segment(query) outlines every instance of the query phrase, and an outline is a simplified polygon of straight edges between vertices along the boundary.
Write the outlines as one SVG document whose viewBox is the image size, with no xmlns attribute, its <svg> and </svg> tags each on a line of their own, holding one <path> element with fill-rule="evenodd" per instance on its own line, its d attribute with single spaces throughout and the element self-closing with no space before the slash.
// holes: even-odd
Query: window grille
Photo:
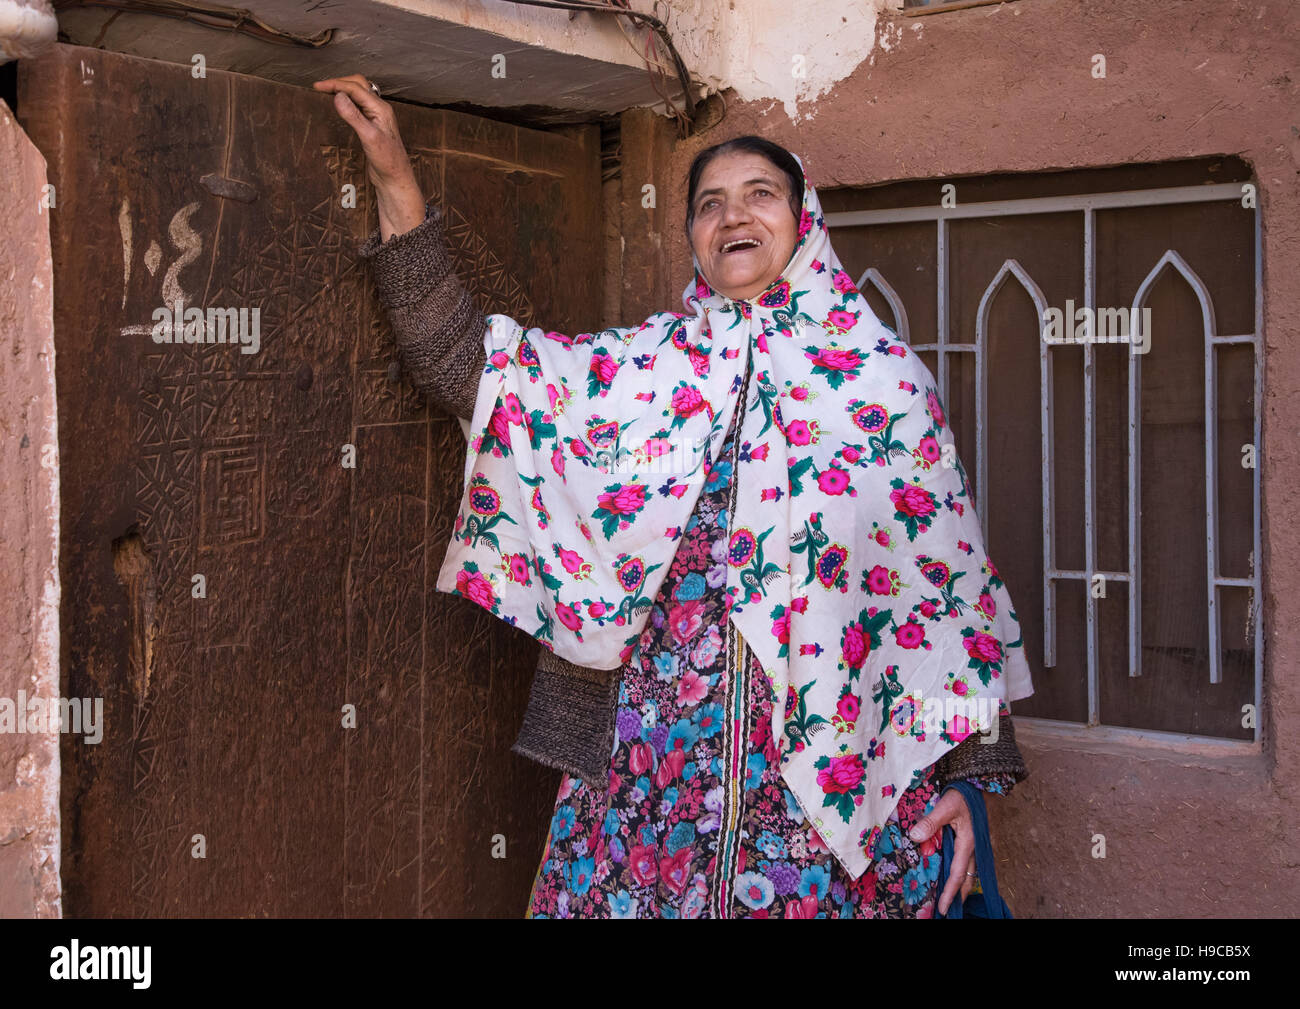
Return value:
<svg viewBox="0 0 1300 1009">
<path fill-rule="evenodd" d="M 1239 181 L 958 202 L 938 199 L 944 182 L 898 184 L 906 204 L 926 190 L 936 198 L 927 205 L 894 205 L 877 189 L 865 209 L 852 209 L 863 191 L 837 191 L 827 203 L 826 219 L 838 252 L 881 316 L 932 367 L 946 410 L 953 393 L 971 408 L 952 411 L 961 459 L 970 468 L 976 504 L 994 562 L 1004 552 L 1017 560 L 1022 577 L 1007 582 L 1031 651 L 1037 689 L 1049 684 L 1047 703 L 1021 702 L 1029 714 L 1093 726 L 1119 726 L 1144 734 L 1174 732 L 1187 739 L 1258 739 L 1262 681 L 1260 474 L 1262 369 L 1259 211 L 1250 200 L 1255 183 Z M 1037 564 L 1011 536 L 989 538 L 990 480 L 1038 464 Z M 1185 490 L 1170 492 L 1180 475 L 1162 460 L 1186 456 L 1188 424 L 1144 414 L 1144 399 L 1180 404 L 1172 413 L 1188 412 L 1188 382 L 1175 378 L 1200 368 L 1203 445 L 1198 473 L 1185 463 Z M 990 421 L 1028 409 L 1018 398 L 1037 397 L 1038 460 L 990 444 Z M 1139 324 L 1156 291 L 1162 307 L 1152 313 L 1147 354 L 1135 343 L 1098 343 L 1098 270 L 1108 278 L 1103 312 Z M 991 339 L 1003 361 L 1024 360 L 1028 341 L 1036 341 L 1038 389 L 1004 390 L 989 403 Z M 1077 294 L 1077 307 L 1094 321 L 1080 342 L 1055 343 L 1043 338 L 1042 321 L 1064 292 Z M 1060 593 L 1084 612 L 1067 661 L 1087 680 L 1077 697 L 1049 678 L 1062 661 Z M 1187 578 L 1161 580 L 1163 564 L 1186 567 L 1201 549 L 1204 610 L 1186 604 Z M 1082 498 L 1082 549 L 1063 550 L 1062 501 Z M 1082 427 L 1082 473 L 1061 475 L 1062 427 Z M 1038 332 L 1021 322 L 1009 326 L 1004 302 L 1014 291 L 1031 306 Z M 1216 295 L 1192 263 L 1214 267 L 1219 300 L 1235 305 L 1226 331 L 1216 317 Z M 981 263 L 983 236 L 995 236 L 1000 263 Z M 1138 251 L 1167 235 L 1171 243 L 1157 254 Z M 1120 280 L 1140 266 L 1140 283 L 1129 278 L 1118 306 Z M 1054 301 L 1034 277 L 1051 273 Z M 1142 683 L 1147 667 L 1159 670 L 1159 685 Z M 1116 614 L 1115 591 L 1123 593 L 1126 620 Z M 1152 523 L 1167 511 L 1177 530 Z M 953 269 L 963 271 L 963 290 L 954 290 Z M 958 190 L 970 191 L 978 182 L 953 180 Z M 1030 614 L 1022 601 L 1032 596 L 1041 603 Z M 1144 641 L 1144 622 L 1160 629 Z M 1125 456 L 1120 479 L 1115 474 L 1121 447 Z M 1201 686 L 1182 682 L 1195 669 Z M 1061 266 L 1075 255 L 1081 271 Z M 1028 590 L 1029 570 L 1042 584 Z M 955 374 L 968 393 L 952 389 Z M 1144 479 L 1157 490 L 1144 496 Z M 1099 457 L 1099 431 L 1107 441 Z"/>
</svg>

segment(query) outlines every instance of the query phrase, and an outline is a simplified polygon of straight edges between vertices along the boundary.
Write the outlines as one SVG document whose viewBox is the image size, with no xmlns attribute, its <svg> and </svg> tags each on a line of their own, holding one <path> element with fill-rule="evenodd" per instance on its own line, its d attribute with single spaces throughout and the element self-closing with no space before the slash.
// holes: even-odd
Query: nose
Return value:
<svg viewBox="0 0 1300 1009">
<path fill-rule="evenodd" d="M 722 223 L 724 227 L 732 227 L 749 222 L 752 218 L 749 212 L 747 203 L 743 199 L 737 200 L 727 200 L 723 215 Z"/>
</svg>

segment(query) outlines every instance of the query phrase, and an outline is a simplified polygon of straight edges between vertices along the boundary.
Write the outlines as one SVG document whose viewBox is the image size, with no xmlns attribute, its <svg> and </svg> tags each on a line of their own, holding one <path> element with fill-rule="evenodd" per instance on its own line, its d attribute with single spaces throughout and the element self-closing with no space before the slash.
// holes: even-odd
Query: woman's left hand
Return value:
<svg viewBox="0 0 1300 1009">
<path fill-rule="evenodd" d="M 954 788 L 943 794 L 930 812 L 919 820 L 911 829 L 908 836 L 915 843 L 922 843 L 934 836 L 936 845 L 942 846 L 942 827 L 952 825 L 954 832 L 953 865 L 946 885 L 938 900 L 938 915 L 946 914 L 952 901 L 959 891 L 963 902 L 973 889 L 975 877 L 975 841 L 969 809 L 960 792 Z"/>
</svg>

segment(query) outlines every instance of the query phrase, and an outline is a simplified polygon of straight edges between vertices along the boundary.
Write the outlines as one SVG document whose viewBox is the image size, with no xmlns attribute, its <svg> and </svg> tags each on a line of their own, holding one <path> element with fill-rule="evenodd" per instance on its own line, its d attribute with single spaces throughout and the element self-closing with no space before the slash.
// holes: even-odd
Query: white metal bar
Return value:
<svg viewBox="0 0 1300 1009">
<path fill-rule="evenodd" d="M 867 283 L 875 287 L 885 299 L 894 317 L 898 336 L 905 343 L 911 346 L 909 322 L 904 304 L 894 288 L 890 285 L 877 268 L 871 267 L 864 272 L 857 282 L 858 291 L 864 293 Z M 914 351 L 929 348 L 911 347 Z"/>
<path fill-rule="evenodd" d="M 1210 683 L 1221 683 L 1221 666 L 1219 650 L 1220 626 L 1215 579 L 1217 574 L 1217 424 L 1214 337 L 1216 330 L 1215 312 L 1209 290 L 1201 279 L 1177 251 L 1168 249 L 1140 284 L 1132 304 L 1130 318 L 1136 321 L 1154 284 L 1167 267 L 1180 273 L 1196 295 L 1201 308 L 1204 369 L 1205 456 L 1204 489 L 1206 501 L 1206 572 Z M 1151 334 L 1146 334 L 1147 346 L 1150 348 Z"/>
<path fill-rule="evenodd" d="M 947 235 L 946 222 L 940 219 L 936 224 L 936 271 L 937 317 L 936 345 L 937 359 L 937 381 L 947 417 L 951 418 L 951 400 L 949 394 L 945 348 L 947 341 L 948 314 L 947 305 L 947 252 L 946 243 Z"/>
<path fill-rule="evenodd" d="M 1094 575 L 1102 575 L 1108 583 L 1112 581 L 1124 583 L 1129 583 L 1131 580 L 1127 572 L 1113 571 L 1097 571 L 1091 573 L 1081 570 L 1051 568 L 1049 572 L 1054 579 L 1061 580 L 1065 579 L 1088 580 Z"/>
<path fill-rule="evenodd" d="M 1046 298 L 1038 284 L 1016 259 L 1012 258 L 1005 261 L 982 295 L 976 317 L 976 384 L 981 422 L 986 418 L 987 404 L 986 359 L 989 318 L 993 302 L 1008 278 L 1014 278 L 1030 297 L 1040 329 L 1048 309 Z M 1042 415 L 1043 492 L 1044 496 L 1043 529 L 1045 560 L 1044 582 L 1045 600 L 1045 666 L 1055 665 L 1054 588 L 1047 571 L 1054 563 L 1050 501 L 1047 496 L 1050 490 L 1050 411 L 1043 397 L 1048 392 L 1045 384 L 1039 401 Z M 988 489 L 988 466 L 987 425 L 979 423 L 978 428 L 977 471 L 977 507 L 987 547 L 988 541 L 987 511 Z M 1050 376 L 1050 362 L 1047 357 L 1047 345 L 1040 337 L 1040 368 L 1043 376 Z"/>
<path fill-rule="evenodd" d="M 976 324 L 975 379 L 976 401 L 976 503 L 985 549 L 989 552 L 988 519 L 987 510 L 988 488 L 987 474 L 988 466 L 987 433 L 987 395 L 985 371 L 986 356 L 985 351 L 985 333 L 984 318 L 991 288 L 986 290 L 980 306 Z M 995 282 L 999 287 L 1005 275 L 1005 266 Z"/>
<path fill-rule="evenodd" d="M 1042 518 L 1044 621 L 1044 667 L 1056 666 L 1056 585 L 1051 573 L 1056 567 L 1054 524 L 1055 482 L 1054 454 L 1053 361 L 1049 345 L 1042 337 L 1042 326 L 1045 321 L 1040 313 L 1039 318 L 1041 467 Z"/>
<path fill-rule="evenodd" d="M 974 353 L 976 350 L 976 345 L 967 343 L 947 343 L 943 345 L 948 352 L 956 352 L 961 351 Z M 940 345 L 936 343 L 920 344 L 910 345 L 913 350 L 917 352 L 928 351 L 939 351 Z"/>
<path fill-rule="evenodd" d="M 1253 400 L 1253 433 L 1256 457 L 1253 475 L 1253 548 L 1251 562 L 1251 578 L 1253 583 L 1255 695 L 1255 741 L 1261 741 L 1263 662 L 1264 643 L 1263 624 L 1261 529 L 1262 525 L 1261 497 L 1263 364 L 1263 334 L 1262 231 L 1259 206 L 1254 209 L 1255 253 L 1255 294 Z"/>
<path fill-rule="evenodd" d="M 1085 588 L 1088 695 L 1088 725 L 1100 725 L 1099 681 L 1097 635 L 1097 604 L 1090 585 L 1097 568 L 1095 524 L 1096 518 L 1095 471 L 1094 364 L 1092 342 L 1084 343 L 1084 451 L 1085 567 L 1090 574 L 1089 583 Z M 1095 214 L 1092 207 L 1084 207 L 1084 299 L 1088 317 L 1095 318 L 1096 301 L 1095 252 Z"/>
<path fill-rule="evenodd" d="M 954 207 L 928 206 L 830 213 L 825 215 L 826 225 L 831 228 L 925 221 L 942 221 L 973 218 L 1053 213 L 1229 200 L 1241 201 L 1241 183 L 1225 183 L 1217 185 L 1177 187 L 1107 193 L 960 204 Z"/>
<path fill-rule="evenodd" d="M 1128 592 L 1128 674 L 1131 679 L 1142 674 L 1141 654 L 1142 640 L 1141 560 L 1141 368 L 1143 355 L 1130 353 L 1128 371 L 1128 469 L 1127 480 L 1129 491 L 1128 514 L 1128 563 L 1131 581 Z M 1153 334 L 1149 332 L 1141 335 L 1149 352 Z M 1130 320 L 1133 326 L 1140 325 L 1141 316 L 1130 314 Z"/>
<path fill-rule="evenodd" d="M 1214 685 L 1222 681 L 1220 646 L 1220 608 L 1218 604 L 1217 529 L 1218 506 L 1217 483 L 1218 434 L 1217 425 L 1217 361 L 1211 328 L 1203 331 L 1204 352 L 1205 460 L 1206 530 L 1206 564 L 1210 681 Z"/>
</svg>

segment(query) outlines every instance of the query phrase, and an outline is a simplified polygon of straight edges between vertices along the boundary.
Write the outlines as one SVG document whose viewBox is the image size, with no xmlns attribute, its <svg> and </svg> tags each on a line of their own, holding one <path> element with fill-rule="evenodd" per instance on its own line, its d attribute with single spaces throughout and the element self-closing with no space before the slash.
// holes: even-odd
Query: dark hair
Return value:
<svg viewBox="0 0 1300 1009">
<path fill-rule="evenodd" d="M 756 135 L 743 135 L 717 144 L 702 151 L 694 157 L 689 170 L 688 183 L 686 225 L 688 236 L 693 223 L 695 199 L 700 179 L 705 168 L 719 155 L 732 152 L 750 153 L 763 156 L 785 175 L 791 194 L 791 209 L 797 221 L 800 217 L 803 198 L 803 174 L 798 162 L 789 151 L 771 141 Z"/>
</svg>

